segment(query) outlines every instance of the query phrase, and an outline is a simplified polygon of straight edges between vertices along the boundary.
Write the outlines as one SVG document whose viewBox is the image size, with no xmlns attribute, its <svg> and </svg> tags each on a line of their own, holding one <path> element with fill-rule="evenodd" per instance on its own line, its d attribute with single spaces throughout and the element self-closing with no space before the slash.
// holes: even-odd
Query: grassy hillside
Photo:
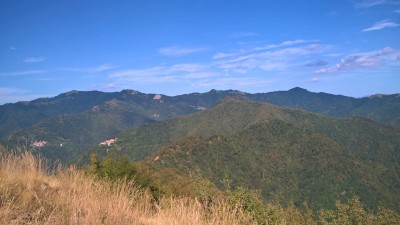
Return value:
<svg viewBox="0 0 400 225">
<path fill-rule="evenodd" d="M 52 171 L 46 166 L 45 162 L 29 153 L 25 153 L 18 156 L 0 153 L 0 224 L 135 224 L 150 225 L 179 224 L 254 224 L 252 218 L 244 214 L 240 208 L 231 206 L 222 201 L 207 208 L 197 200 L 192 198 L 165 197 L 156 202 L 147 192 L 135 186 L 134 182 L 121 181 L 117 183 L 113 183 L 95 178 L 77 170 L 73 167 Z"/>
<path fill-rule="evenodd" d="M 279 107 L 268 104 L 247 102 L 239 99 L 229 98 L 212 109 L 187 116 L 147 125 L 122 134 L 114 145 L 107 147 L 99 147 L 95 150 L 100 155 L 112 150 L 129 155 L 132 160 L 139 160 L 152 155 L 146 162 L 155 171 L 167 168 L 173 168 L 189 176 L 206 177 L 222 189 L 220 180 L 227 178 L 232 180 L 233 184 L 261 190 L 265 200 L 278 200 L 286 204 L 292 201 L 300 207 L 303 201 L 309 201 L 312 208 L 317 209 L 321 207 L 334 208 L 334 200 L 358 195 L 371 208 L 376 207 L 381 201 L 383 205 L 397 209 L 400 196 L 397 191 L 400 187 L 399 165 L 400 159 L 400 133 L 397 129 L 381 125 L 363 118 L 341 119 L 326 117 L 300 110 Z"/>
<path fill-rule="evenodd" d="M 367 211 L 357 197 L 346 203 L 336 202 L 336 211 L 322 210 L 314 214 L 310 211 L 301 211 L 292 206 L 285 208 L 278 203 L 271 203 L 265 204 L 259 201 L 256 192 L 240 189 L 228 191 L 223 198 L 215 199 L 211 202 L 203 202 L 196 198 L 173 196 L 165 196 L 156 200 L 145 190 L 135 185 L 135 180 L 131 181 L 121 180 L 115 182 L 99 179 L 73 167 L 65 168 L 59 167 L 55 170 L 48 166 L 45 161 L 26 152 L 15 155 L 6 153 L 0 146 L 0 224 L 123 224 L 152 225 L 205 224 L 228 225 L 254 224 L 301 224 L 314 225 L 321 223 L 329 225 L 340 224 L 374 224 L 378 225 L 391 224 L 397 224 L 400 220 L 400 215 L 391 210 L 382 207 L 375 212 Z"/>
</svg>

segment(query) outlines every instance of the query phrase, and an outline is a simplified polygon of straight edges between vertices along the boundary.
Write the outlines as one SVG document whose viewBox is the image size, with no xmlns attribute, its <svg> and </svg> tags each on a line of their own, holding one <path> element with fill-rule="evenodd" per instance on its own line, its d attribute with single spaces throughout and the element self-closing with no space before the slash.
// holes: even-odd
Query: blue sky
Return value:
<svg viewBox="0 0 400 225">
<path fill-rule="evenodd" d="M 173 95 L 195 92 L 205 92 L 211 89 L 235 89 L 251 93 L 285 90 L 298 86 L 313 91 L 360 97 L 378 93 L 390 94 L 400 92 L 400 0 L 293 0 L 289 1 L 241 0 L 132 0 L 126 1 L 78 0 L 58 1 L 0 0 L 0 104 L 51 96 L 72 90 L 86 90 L 119 91 L 123 89 L 132 89 L 147 93 L 157 93 Z"/>
</svg>

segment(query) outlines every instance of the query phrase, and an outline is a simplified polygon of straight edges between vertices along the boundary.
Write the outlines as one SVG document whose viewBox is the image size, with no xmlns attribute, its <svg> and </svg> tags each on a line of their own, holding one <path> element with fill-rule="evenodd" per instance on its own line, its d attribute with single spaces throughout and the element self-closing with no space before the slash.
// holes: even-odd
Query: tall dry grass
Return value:
<svg viewBox="0 0 400 225">
<path fill-rule="evenodd" d="M 0 207 L 0 224 L 139 224 L 167 225 L 178 224 L 215 224 L 226 225 L 245 224 L 254 224 L 254 222 L 236 207 L 232 207 L 222 201 L 214 204 L 210 207 L 206 207 L 195 199 L 167 197 L 157 202 L 152 200 L 151 195 L 139 189 L 131 182 L 121 182 L 113 184 L 89 176 L 73 167 L 65 168 L 55 167 L 51 170 L 44 160 L 27 152 L 20 154 L 10 154 L 0 150 Z"/>
</svg>

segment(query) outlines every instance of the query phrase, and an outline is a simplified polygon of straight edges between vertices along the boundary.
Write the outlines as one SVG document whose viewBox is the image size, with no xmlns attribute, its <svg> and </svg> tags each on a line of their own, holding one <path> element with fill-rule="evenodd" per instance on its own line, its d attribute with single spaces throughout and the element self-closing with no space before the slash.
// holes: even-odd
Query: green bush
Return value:
<svg viewBox="0 0 400 225">
<path fill-rule="evenodd" d="M 86 171 L 90 174 L 92 174 L 101 179 L 105 179 L 111 182 L 118 182 L 122 180 L 130 181 L 134 181 L 136 185 L 142 188 L 149 190 L 153 197 L 157 200 L 162 194 L 159 187 L 158 187 L 147 177 L 140 173 L 135 165 L 129 161 L 128 157 L 119 155 L 115 153 L 112 153 L 99 160 L 95 154 L 92 154 L 89 165 L 86 167 Z"/>
<path fill-rule="evenodd" d="M 342 203 L 339 201 L 336 202 L 336 211 L 323 209 L 319 211 L 319 219 L 321 224 L 326 225 L 367 225 L 371 224 L 378 225 L 387 225 L 400 224 L 400 215 L 394 211 L 383 207 L 379 207 L 377 213 L 369 212 L 365 209 L 365 205 L 361 202 L 360 198 L 355 196 L 349 200 L 346 204 Z"/>
</svg>

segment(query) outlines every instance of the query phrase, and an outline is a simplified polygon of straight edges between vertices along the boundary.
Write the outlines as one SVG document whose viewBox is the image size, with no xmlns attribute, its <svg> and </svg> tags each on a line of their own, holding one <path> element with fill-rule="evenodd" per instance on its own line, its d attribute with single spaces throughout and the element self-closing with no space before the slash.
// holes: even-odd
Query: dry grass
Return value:
<svg viewBox="0 0 400 225">
<path fill-rule="evenodd" d="M 144 224 L 164 225 L 173 224 L 250 224 L 254 223 L 237 208 L 229 206 L 222 202 L 217 203 L 210 207 L 206 207 L 195 199 L 170 197 L 162 199 L 155 204 L 150 195 L 135 187 L 134 183 L 124 182 L 113 184 L 90 177 L 73 167 L 61 169 L 49 169 L 48 165 L 41 159 L 26 152 L 22 154 L 12 154 L 0 153 L 0 224 Z"/>
</svg>

